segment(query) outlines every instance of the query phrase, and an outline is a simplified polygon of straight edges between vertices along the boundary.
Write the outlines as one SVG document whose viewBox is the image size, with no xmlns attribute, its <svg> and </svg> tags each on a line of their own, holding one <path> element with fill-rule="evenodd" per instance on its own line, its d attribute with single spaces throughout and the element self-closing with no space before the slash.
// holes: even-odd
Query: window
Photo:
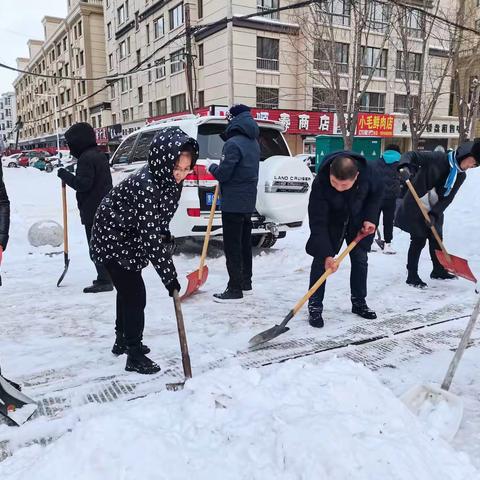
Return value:
<svg viewBox="0 0 480 480">
<path fill-rule="evenodd" d="M 143 87 L 138 87 L 138 102 L 139 104 L 143 104 Z"/>
<path fill-rule="evenodd" d="M 154 34 L 154 38 L 157 39 L 163 36 L 164 34 L 164 17 L 162 16 L 153 21 Z"/>
<path fill-rule="evenodd" d="M 183 6 L 183 2 L 175 7 L 169 10 L 169 29 L 172 30 L 178 27 L 183 24 L 184 20 Z"/>
<path fill-rule="evenodd" d="M 109 54 L 108 57 L 109 63 L 108 61 L 109 65 L 109 69 L 113 69 L 113 54 Z"/>
<path fill-rule="evenodd" d="M 135 14 L 135 30 L 138 31 L 139 31 L 140 26 L 139 17 L 139 11 L 136 11 Z"/>
<path fill-rule="evenodd" d="M 198 94 L 198 98 L 199 108 L 201 108 L 205 106 L 205 104 L 204 91 L 199 91 Z"/>
<path fill-rule="evenodd" d="M 312 110 L 317 111 L 329 112 L 330 111 L 336 111 L 337 109 L 335 103 L 335 92 L 329 89 L 317 88 L 313 88 Z M 347 107 L 348 97 L 348 92 L 345 90 L 340 90 L 338 94 L 345 108 Z"/>
<path fill-rule="evenodd" d="M 129 163 L 129 158 L 138 135 L 133 135 L 129 137 L 123 142 L 121 144 L 116 151 L 113 160 L 112 158 L 112 163 L 116 164 L 121 163 Z M 122 110 L 122 117 L 126 122 L 125 115 L 128 120 L 128 109 L 124 109 L 126 110 Z M 116 122 L 116 117 L 114 118 L 114 113 L 112 116 L 112 120 L 115 125 Z"/>
<path fill-rule="evenodd" d="M 185 94 L 181 94 L 173 96 L 171 98 L 172 113 L 177 113 L 186 111 L 186 98 Z"/>
<path fill-rule="evenodd" d="M 257 0 L 257 12 L 262 13 L 262 12 L 270 10 L 279 8 L 279 0 Z M 273 12 L 263 15 L 261 16 L 265 18 L 275 19 L 279 20 L 279 12 L 277 11 L 278 12 Z"/>
<path fill-rule="evenodd" d="M 151 144 L 154 138 L 158 131 L 149 131 L 140 135 L 140 137 L 137 142 L 132 156 L 130 161 L 132 162 L 143 161 L 147 161 L 148 156 Z"/>
<path fill-rule="evenodd" d="M 67 102 L 70 102 L 71 98 L 71 91 L 72 90 L 68 89 L 66 91 L 66 96 Z"/>
<path fill-rule="evenodd" d="M 62 42 L 63 44 L 63 50 L 66 51 L 67 49 L 67 37 L 64 37 Z"/>
<path fill-rule="evenodd" d="M 80 61 L 80 66 L 83 66 L 84 64 L 84 52 L 82 51 L 81 50 L 79 55 Z"/>
<path fill-rule="evenodd" d="M 141 49 L 138 49 L 136 52 L 137 65 L 140 65 L 141 61 Z"/>
<path fill-rule="evenodd" d="M 123 4 L 118 8 L 117 9 L 117 21 L 118 25 L 122 25 L 125 21 L 127 17 L 126 10 L 126 6 L 127 5 Z"/>
<path fill-rule="evenodd" d="M 110 39 L 111 39 L 112 35 L 112 25 L 110 21 L 107 25 L 107 38 Z"/>
<path fill-rule="evenodd" d="M 367 3 L 368 24 L 372 30 L 383 32 L 387 30 L 390 21 L 391 15 L 391 6 L 384 3 L 380 3 L 376 1 L 371 2 Z"/>
<path fill-rule="evenodd" d="M 406 79 L 408 74 L 408 80 L 420 80 L 420 76 L 422 65 L 422 55 L 418 53 L 409 52 L 406 59 L 406 66 L 404 63 L 404 59 L 403 52 L 397 50 L 396 69 L 396 79 Z"/>
<path fill-rule="evenodd" d="M 279 71 L 279 40 L 270 38 L 257 37 L 257 69 L 270 70 Z"/>
<path fill-rule="evenodd" d="M 147 45 L 150 44 L 150 25 L 148 24 L 147 23 L 145 27 L 146 29 L 146 41 Z"/>
<path fill-rule="evenodd" d="M 126 41 L 122 41 L 119 45 L 119 54 L 120 60 L 124 59 L 125 58 L 127 54 Z"/>
<path fill-rule="evenodd" d="M 124 77 L 123 76 L 120 80 L 120 92 L 122 93 L 126 93 L 128 90 L 128 78 Z"/>
<path fill-rule="evenodd" d="M 68 76 L 69 74 L 69 63 L 67 63 L 69 62 L 65 63 L 65 75 Z"/>
<path fill-rule="evenodd" d="M 128 122 L 129 120 L 129 110 L 127 109 L 123 109 L 122 112 L 122 118 L 123 122 Z"/>
<path fill-rule="evenodd" d="M 79 37 L 82 36 L 82 21 L 80 20 L 78 24 L 78 35 Z"/>
<path fill-rule="evenodd" d="M 61 45 L 60 43 L 56 45 L 56 47 L 57 57 L 61 55 Z"/>
<path fill-rule="evenodd" d="M 165 78 L 166 74 L 165 58 L 164 57 L 160 59 L 159 59 L 157 63 L 156 62 L 157 66 L 155 70 L 156 78 L 156 80 L 159 80 Z"/>
<path fill-rule="evenodd" d="M 388 50 L 371 47 L 362 47 L 362 75 L 372 75 L 376 77 L 380 77 L 385 78 L 387 73 L 387 66 Z"/>
<path fill-rule="evenodd" d="M 91 119 L 91 124 L 93 128 L 96 128 L 96 117 L 93 116 Z"/>
<path fill-rule="evenodd" d="M 153 116 L 153 102 L 149 102 L 148 105 L 148 116 L 151 117 Z"/>
<path fill-rule="evenodd" d="M 199 66 L 204 66 L 204 44 L 200 44 L 199 46 L 198 44 L 198 58 Z"/>
<path fill-rule="evenodd" d="M 184 70 L 184 65 L 183 61 L 184 55 L 184 49 L 181 49 L 177 51 L 170 54 L 170 62 L 171 74 L 173 74 Z"/>
<path fill-rule="evenodd" d="M 130 55 L 131 51 L 131 45 L 130 38 L 129 36 L 126 40 L 127 52 L 128 55 Z"/>
<path fill-rule="evenodd" d="M 101 115 L 98 115 L 97 118 L 98 127 L 102 127 L 102 119 Z"/>
<path fill-rule="evenodd" d="M 150 62 L 147 66 L 147 71 L 148 83 L 151 83 L 152 81 L 152 75 L 151 66 Z"/>
<path fill-rule="evenodd" d="M 394 113 L 409 113 L 408 100 L 408 96 L 400 94 L 395 94 L 394 99 Z M 418 110 L 418 96 L 410 96 L 410 100 L 413 108 Z"/>
<path fill-rule="evenodd" d="M 322 8 L 329 18 L 329 20 L 333 25 L 337 25 L 350 26 L 351 0 L 328 0 L 322 7 Z"/>
<path fill-rule="evenodd" d="M 422 38 L 422 31 L 425 25 L 425 13 L 415 10 L 407 10 L 406 15 L 407 36 L 415 38 Z"/>
<path fill-rule="evenodd" d="M 273 109 L 278 108 L 279 104 L 279 90 L 275 88 L 271 88 L 257 87 L 256 92 L 256 105 L 258 108 Z"/>
<path fill-rule="evenodd" d="M 114 99 L 115 97 L 115 83 L 112 83 L 110 87 L 110 95 L 111 99 Z"/>
<path fill-rule="evenodd" d="M 167 99 L 156 100 L 156 115 L 158 115 L 158 116 L 167 114 Z"/>
<path fill-rule="evenodd" d="M 331 64 L 329 60 L 332 54 L 329 44 L 325 49 L 325 42 L 317 42 L 314 51 L 314 69 L 322 71 L 331 71 Z M 333 56 L 332 61 L 334 61 L 338 72 L 341 73 L 348 73 L 349 49 L 349 44 L 343 43 L 335 42 L 333 49 Z"/>
<path fill-rule="evenodd" d="M 366 92 L 361 99 L 360 110 L 362 112 L 380 113 L 384 113 L 385 109 L 385 93 L 372 93 Z"/>
<path fill-rule="evenodd" d="M 84 80 L 83 79 L 81 83 L 82 89 L 82 94 L 85 95 L 86 93 L 86 81 Z"/>
<path fill-rule="evenodd" d="M 198 0 L 197 5 L 197 13 L 198 19 L 204 18 L 203 17 L 203 0 Z"/>
</svg>

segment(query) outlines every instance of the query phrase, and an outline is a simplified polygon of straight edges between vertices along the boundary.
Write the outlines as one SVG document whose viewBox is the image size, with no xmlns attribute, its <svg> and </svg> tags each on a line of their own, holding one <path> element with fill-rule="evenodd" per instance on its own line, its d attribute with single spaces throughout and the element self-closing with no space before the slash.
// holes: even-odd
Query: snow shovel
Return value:
<svg viewBox="0 0 480 480">
<path fill-rule="evenodd" d="M 62 180 L 62 204 L 63 212 L 64 246 L 64 270 L 57 282 L 57 287 L 59 287 L 65 276 L 68 270 L 70 260 L 69 259 L 68 233 L 68 226 L 67 205 L 66 184 Z"/>
<path fill-rule="evenodd" d="M 385 240 L 382 239 L 379 229 L 377 229 L 375 241 L 376 243 L 382 251 L 384 250 L 385 246 Z"/>
<path fill-rule="evenodd" d="M 441 249 L 441 251 L 437 250 L 435 252 L 438 259 L 441 264 L 447 271 L 456 276 L 464 278 L 477 284 L 477 280 L 470 268 L 466 259 L 449 254 L 446 249 L 435 227 L 432 223 L 425 207 L 418 195 L 410 180 L 406 180 L 406 184 L 420 209 L 423 216 L 427 224 L 430 228 L 437 242 Z"/>
<path fill-rule="evenodd" d="M 308 300 L 326 280 L 332 273 L 332 269 L 327 269 L 324 273 L 301 299 L 297 303 L 294 307 L 286 316 L 283 320 L 280 325 L 276 325 L 273 327 L 260 333 L 249 340 L 249 346 L 254 347 L 271 340 L 288 331 L 289 329 L 286 325 L 298 312 Z M 344 259 L 356 246 L 362 239 L 370 234 L 360 232 L 356 237 L 335 260 L 336 264 L 339 265 Z"/>
<path fill-rule="evenodd" d="M 419 416 L 427 422 L 435 427 L 443 438 L 449 441 L 454 438 L 460 426 L 463 414 L 463 403 L 461 398 L 449 392 L 450 387 L 455 373 L 469 341 L 480 311 L 480 298 L 473 311 L 469 321 L 441 386 L 431 385 L 418 385 L 413 387 L 401 397 L 402 400 L 412 412 Z"/>
<path fill-rule="evenodd" d="M 0 374 L 0 414 L 4 416 L 14 423 L 17 427 L 24 423 L 34 414 L 38 407 L 37 403 L 17 389 L 6 379 Z"/>
<path fill-rule="evenodd" d="M 187 275 L 188 282 L 186 291 L 179 299 L 183 300 L 191 296 L 199 290 L 205 283 L 208 277 L 208 266 L 205 265 L 205 261 L 207 253 L 210 236 L 219 193 L 219 184 L 217 183 L 214 194 L 210 211 L 209 219 L 203 245 L 199 268 Z"/>
<path fill-rule="evenodd" d="M 174 291 L 173 298 L 175 311 L 177 322 L 177 326 L 179 337 L 184 375 L 185 378 L 183 382 L 171 383 L 166 385 L 167 390 L 171 390 L 174 391 L 178 390 L 183 389 L 186 380 L 192 378 L 192 373 L 187 341 L 181 305 L 178 291 Z"/>
</svg>

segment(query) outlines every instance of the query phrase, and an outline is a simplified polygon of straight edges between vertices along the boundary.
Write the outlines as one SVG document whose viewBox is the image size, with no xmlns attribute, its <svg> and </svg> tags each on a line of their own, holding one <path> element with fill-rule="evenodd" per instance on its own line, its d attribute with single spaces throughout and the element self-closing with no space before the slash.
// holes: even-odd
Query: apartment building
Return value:
<svg viewBox="0 0 480 480">
<path fill-rule="evenodd" d="M 68 4 L 67 18 L 45 16 L 42 21 L 44 29 L 44 40 L 28 40 L 29 57 L 16 59 L 18 68 L 40 75 L 49 75 L 45 77 L 20 74 L 14 82 L 16 97 L 17 115 L 23 125 L 20 134 L 20 145 L 31 147 L 56 146 L 57 128 L 63 139 L 63 133 L 75 122 L 86 121 L 97 127 L 111 124 L 111 111 L 106 90 L 101 90 L 105 85 L 105 80 L 91 81 L 87 79 L 106 75 L 105 54 L 105 39 L 102 0 L 66 0 Z M 58 77 L 76 77 L 76 79 L 63 79 Z"/>
<path fill-rule="evenodd" d="M 7 92 L 0 95 L 0 152 L 16 142 L 13 133 L 12 133 L 15 127 L 16 119 L 16 111 L 15 92 Z"/>
</svg>

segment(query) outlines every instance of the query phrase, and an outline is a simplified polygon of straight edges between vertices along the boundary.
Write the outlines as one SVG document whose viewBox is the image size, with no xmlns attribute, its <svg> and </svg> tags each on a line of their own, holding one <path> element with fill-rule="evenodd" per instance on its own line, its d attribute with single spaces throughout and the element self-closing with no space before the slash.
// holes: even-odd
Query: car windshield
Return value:
<svg viewBox="0 0 480 480">
<path fill-rule="evenodd" d="M 224 143 L 220 135 L 225 129 L 225 124 L 219 124 L 207 123 L 199 126 L 197 139 L 199 144 L 200 152 L 200 158 L 204 159 L 208 158 L 213 159 L 221 159 L 222 151 Z M 260 160 L 263 161 L 272 156 L 277 155 L 289 156 L 289 151 L 281 132 L 275 129 L 266 127 L 260 127 L 260 134 L 259 141 L 261 152 Z"/>
</svg>

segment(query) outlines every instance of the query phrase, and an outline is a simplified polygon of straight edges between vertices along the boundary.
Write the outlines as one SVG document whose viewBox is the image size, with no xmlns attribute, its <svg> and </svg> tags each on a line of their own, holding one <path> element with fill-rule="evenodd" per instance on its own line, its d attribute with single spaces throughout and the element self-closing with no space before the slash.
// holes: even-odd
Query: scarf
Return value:
<svg viewBox="0 0 480 480">
<path fill-rule="evenodd" d="M 462 171 L 456 159 L 456 152 L 450 151 L 448 154 L 448 159 L 450 167 L 450 171 L 444 186 L 445 190 L 444 197 L 446 197 L 450 194 L 453 187 L 455 183 L 457 178 L 458 172 L 462 172 Z"/>
</svg>

